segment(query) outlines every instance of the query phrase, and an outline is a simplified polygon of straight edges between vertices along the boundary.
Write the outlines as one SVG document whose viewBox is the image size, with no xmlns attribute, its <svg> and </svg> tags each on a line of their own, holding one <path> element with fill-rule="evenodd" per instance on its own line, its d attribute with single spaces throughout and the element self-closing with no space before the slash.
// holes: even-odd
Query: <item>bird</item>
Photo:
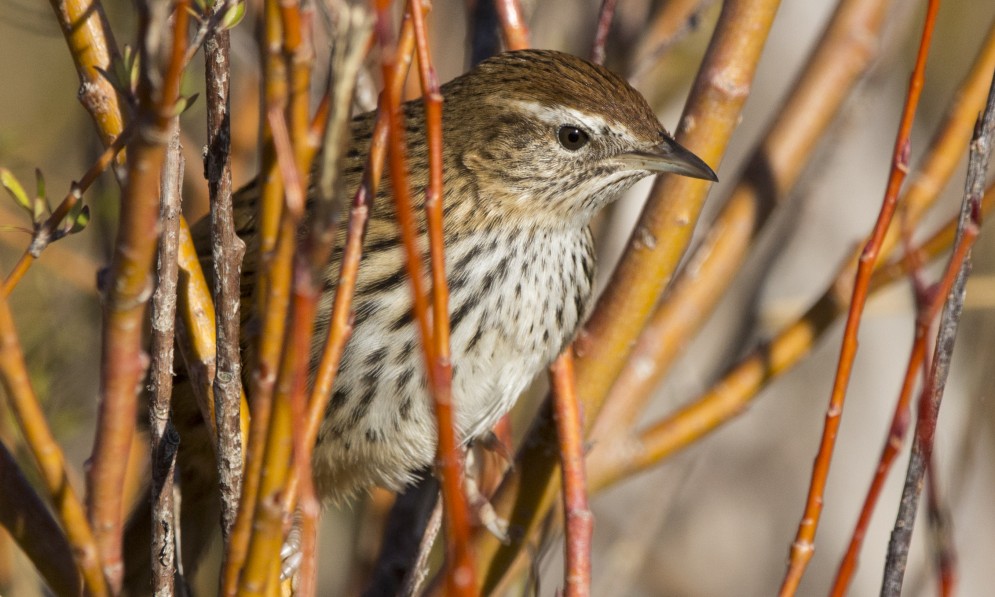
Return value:
<svg viewBox="0 0 995 597">
<path fill-rule="evenodd" d="M 486 435 L 526 388 L 570 343 L 590 312 L 594 293 L 595 248 L 590 224 L 598 212 L 641 178 L 667 172 L 717 182 L 713 169 L 667 133 L 643 96 L 612 70 L 566 53 L 534 49 L 499 53 L 442 86 L 444 244 L 451 334 L 452 392 L 458 435 L 465 443 Z M 312 464 L 316 492 L 323 500 L 342 503 L 375 485 L 399 492 L 435 460 L 437 444 L 436 420 L 427 385 L 405 265 L 405 253 L 395 213 L 390 175 L 386 171 L 372 206 L 355 286 L 353 326 L 317 439 Z M 257 214 L 261 183 L 256 180 L 234 194 L 236 232 L 247 245 L 242 270 L 243 315 L 249 312 L 256 270 L 261 266 Z M 425 110 L 421 99 L 402 104 L 410 188 L 425 189 L 429 173 Z M 361 184 L 376 119 L 375 111 L 354 116 L 341 172 L 347 193 Z M 321 276 L 323 288 L 316 317 L 312 361 L 315 365 L 328 328 L 345 235 L 340 229 L 334 251 Z M 427 233 L 423 193 L 413 193 L 419 244 L 427 261 Z M 194 236 L 206 264 L 211 258 L 207 223 L 194 225 Z"/>
<path fill-rule="evenodd" d="M 590 225 L 595 214 L 638 180 L 655 173 L 670 172 L 715 181 L 714 170 L 668 135 L 643 97 L 622 78 L 606 68 L 566 53 L 547 50 L 525 50 L 501 53 L 441 87 L 443 140 L 444 238 L 450 314 L 453 397 L 458 434 L 465 442 L 488 433 L 527 387 L 571 341 L 591 308 L 596 255 Z M 390 176 L 386 175 L 374 203 L 355 287 L 353 332 L 343 355 L 312 460 L 316 490 L 324 497 L 339 502 L 375 485 L 399 491 L 436 457 L 437 434 L 435 416 L 427 385 L 405 266 L 405 253 L 395 215 Z M 414 190 L 427 187 L 429 170 L 423 102 L 417 99 L 403 104 L 410 185 Z M 243 271 L 243 297 L 248 299 L 259 256 L 256 222 L 258 185 L 251 185 L 235 197 L 237 232 L 247 245 Z M 342 172 L 346 189 L 356 190 L 364 171 L 377 113 L 356 116 Z M 312 351 L 315 363 L 327 332 L 344 237 L 343 229 L 324 276 Z M 427 259 L 424 194 L 414 193 L 419 241 Z"/>
</svg>

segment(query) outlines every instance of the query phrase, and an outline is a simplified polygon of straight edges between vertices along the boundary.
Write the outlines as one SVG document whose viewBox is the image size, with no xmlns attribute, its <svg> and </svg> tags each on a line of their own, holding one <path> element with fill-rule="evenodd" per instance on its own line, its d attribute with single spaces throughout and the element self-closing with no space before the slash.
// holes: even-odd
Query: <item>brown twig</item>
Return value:
<svg viewBox="0 0 995 597">
<path fill-rule="evenodd" d="M 640 335 L 631 357 L 616 380 L 592 430 L 592 438 L 605 441 L 619 433 L 627 433 L 686 342 L 710 315 L 744 261 L 750 245 L 765 228 L 772 214 L 787 201 L 805 165 L 851 91 L 874 59 L 885 14 L 890 2 L 886 0 L 847 0 L 839 3 L 804 69 L 767 132 L 750 157 L 749 165 L 699 247 L 695 251 Z"/>
<path fill-rule="evenodd" d="M 971 266 L 970 247 L 980 231 L 981 217 L 980 206 L 993 142 L 995 138 L 995 77 L 991 84 L 986 108 L 976 127 L 971 149 L 954 253 L 948 265 L 948 272 L 956 271 L 956 277 L 949 291 L 941 287 L 936 294 L 935 303 L 945 300 L 939 324 L 930 374 L 920 398 L 914 441 L 895 525 L 889 543 L 881 594 L 888 597 L 900 595 L 907 557 L 926 468 L 931 459 L 938 415 L 948 374 Z"/>
<path fill-rule="evenodd" d="M 0 377 L 8 397 L 9 403 L 27 444 L 37 462 L 43 483 L 71 547 L 74 559 L 82 574 L 85 587 L 94 597 L 109 595 L 110 591 L 101 565 L 100 554 L 92 528 L 87 520 L 82 503 L 69 481 L 62 449 L 54 439 L 30 382 L 8 301 L 0 294 Z"/>
<path fill-rule="evenodd" d="M 476 576 L 470 544 L 470 515 L 461 480 L 463 475 L 462 442 L 458 435 L 452 401 L 452 369 L 450 348 L 449 301 L 443 232 L 443 174 L 442 99 L 436 74 L 431 62 L 424 15 L 426 8 L 421 0 L 410 0 L 409 11 L 414 27 L 420 79 L 425 109 L 429 172 L 429 185 L 426 191 L 425 207 L 427 222 L 432 280 L 432 322 L 434 327 L 429 337 L 423 336 L 423 342 L 435 345 L 430 352 L 426 349 L 427 365 L 432 371 L 428 376 L 430 393 L 433 397 L 438 431 L 437 466 L 441 474 L 449 559 L 447 579 L 450 595 L 472 595 L 476 586 Z M 413 239 L 408 259 L 415 258 Z M 419 292 L 415 284 L 413 292 Z"/>
<path fill-rule="evenodd" d="M 934 457 L 928 462 L 927 477 L 927 518 L 930 529 L 930 541 L 933 558 L 937 574 L 937 594 L 941 597 L 952 597 L 956 592 L 957 580 L 957 555 L 953 537 L 952 518 L 949 506 L 942 498 L 936 465 L 935 452 Z"/>
<path fill-rule="evenodd" d="M 593 517 L 588 505 L 584 455 L 583 419 L 579 402 L 576 397 L 572 347 L 568 347 L 551 366 L 554 403 L 554 414 L 561 451 L 564 514 L 566 531 L 565 548 L 565 581 L 564 596 L 569 597 L 585 597 L 590 595 L 591 567 L 591 553 L 593 529 Z"/>
<path fill-rule="evenodd" d="M 239 334 L 240 322 L 240 272 L 246 244 L 236 235 L 232 208 L 232 192 L 230 124 L 230 32 L 216 26 L 209 30 L 204 44 L 207 114 L 207 149 L 205 169 L 210 196 L 211 248 L 214 277 L 215 324 L 217 337 L 216 368 L 213 383 L 215 425 L 218 431 L 216 449 L 219 487 L 221 496 L 222 532 L 226 544 L 235 520 L 241 491 L 243 462 L 241 438 L 239 431 L 242 388 Z M 208 20 L 217 20 L 227 9 L 228 2 L 219 2 L 208 9 Z"/>
<path fill-rule="evenodd" d="M 366 224 L 373 199 L 376 195 L 386 155 L 387 139 L 387 115 L 382 110 L 378 115 L 368 154 L 363 180 L 355 194 L 351 205 L 348 228 L 335 293 L 329 330 L 317 368 L 314 382 L 309 401 L 309 407 L 304 434 L 304 444 L 310 449 L 314 446 L 320 425 L 324 419 L 327 405 L 331 395 L 339 364 L 345 344 L 351 333 L 352 302 L 357 272 L 362 254 L 362 246 L 366 231 Z M 387 84 L 384 93 L 400 93 L 414 52 L 414 32 L 410 20 L 406 20 L 402 28 L 397 51 L 397 66 Z M 287 491 L 293 496 L 299 479 L 293 478 Z M 337 113 L 342 114 L 347 106 L 341 105 Z"/>
<path fill-rule="evenodd" d="M 909 138 L 924 79 L 924 72 L 939 0 L 930 0 L 920 45 L 893 152 L 891 172 L 877 222 L 861 254 L 854 282 L 837 372 L 826 413 L 824 430 L 814 465 L 807 499 L 795 539 L 791 545 L 789 564 L 780 589 L 781 596 L 794 595 L 814 550 L 814 541 L 823 505 L 825 488 L 842 414 L 846 392 L 857 350 L 857 334 L 868 292 L 871 277 L 881 250 L 882 243 L 896 208 L 899 192 L 907 172 L 910 147 Z"/>
<path fill-rule="evenodd" d="M 597 64 L 604 64 L 605 56 L 605 48 L 613 19 L 614 17 L 617 0 L 603 0 L 599 13 L 594 41 L 593 41 L 591 53 L 591 61 Z"/>
<path fill-rule="evenodd" d="M 530 48 L 528 29 L 519 0 L 494 0 L 501 25 L 501 29 L 506 50 L 512 51 Z"/>
<path fill-rule="evenodd" d="M 184 164 L 181 152 L 178 119 L 174 124 L 161 175 L 160 207 L 162 228 L 159 244 L 156 288 L 152 296 L 149 387 L 149 422 L 152 481 L 152 542 L 150 551 L 153 595 L 168 596 L 173 594 L 176 568 L 174 504 L 173 499 L 175 466 L 179 437 L 172 425 L 170 410 L 173 385 L 174 339 L 178 270 L 177 257 L 179 238 L 180 192 L 182 187 Z"/>
<path fill-rule="evenodd" d="M 976 237 L 976 233 L 966 235 L 963 241 L 957 244 L 943 276 L 934 288 L 917 288 L 917 315 L 915 324 L 914 339 L 902 386 L 879 462 L 859 516 L 846 553 L 840 565 L 830 594 L 839 597 L 845 595 L 856 566 L 856 561 L 870 518 L 893 462 L 901 449 L 910 420 L 909 406 L 913 389 L 927 353 L 928 334 L 943 304 L 942 299 L 948 295 L 954 283 L 959 269 Z M 921 265 L 915 257 L 911 260 L 910 275 L 921 275 Z M 917 255 L 909 250 L 909 255 Z"/>
<path fill-rule="evenodd" d="M 5 444 L 0 442 L 0 493 L 0 523 L 32 563 L 53 593 L 62 597 L 74 597 L 82 594 L 83 587 L 72 549 L 66 535 L 22 471 Z"/>
<path fill-rule="evenodd" d="M 150 274 L 156 250 L 156 231 L 158 224 L 158 178 L 164 157 L 169 128 L 178 102 L 183 53 L 187 42 L 187 0 L 179 0 L 176 6 L 172 30 L 172 46 L 164 74 L 152 76 L 150 71 L 157 55 L 156 48 L 145 47 L 142 79 L 139 84 L 139 110 L 136 135 L 129 147 L 129 169 L 128 182 L 123 192 L 119 231 L 111 264 L 105 303 L 98 429 L 88 474 L 88 510 L 95 532 L 109 584 L 116 593 L 120 588 L 123 569 L 121 550 L 123 504 L 122 488 L 128 461 L 120 455 L 128 453 L 134 435 L 138 385 L 147 364 L 147 357 L 142 351 L 142 320 L 150 291 Z M 148 14 L 140 18 L 140 39 L 151 41 L 150 30 L 154 27 L 166 28 L 166 15 L 163 11 L 154 23 Z M 152 88 L 159 79 L 162 87 Z"/>
</svg>

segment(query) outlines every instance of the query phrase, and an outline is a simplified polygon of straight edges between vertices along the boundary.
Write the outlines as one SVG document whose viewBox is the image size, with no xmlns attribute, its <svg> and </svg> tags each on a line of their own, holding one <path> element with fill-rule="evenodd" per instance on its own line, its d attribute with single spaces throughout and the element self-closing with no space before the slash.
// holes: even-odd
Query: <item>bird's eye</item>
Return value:
<svg viewBox="0 0 995 597">
<path fill-rule="evenodd" d="M 567 125 L 559 127 L 557 135 L 560 143 L 565 149 L 572 151 L 578 150 L 589 142 L 590 138 L 587 132 L 575 126 Z"/>
</svg>

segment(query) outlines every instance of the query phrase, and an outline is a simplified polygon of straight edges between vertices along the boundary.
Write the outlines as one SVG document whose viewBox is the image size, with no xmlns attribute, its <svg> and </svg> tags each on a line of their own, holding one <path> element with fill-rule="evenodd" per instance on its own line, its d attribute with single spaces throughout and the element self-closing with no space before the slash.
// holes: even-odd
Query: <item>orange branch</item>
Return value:
<svg viewBox="0 0 995 597">
<path fill-rule="evenodd" d="M 551 366 L 554 406 L 554 414 L 560 446 L 560 456 L 562 464 L 563 499 L 566 532 L 565 549 L 565 597 L 586 597 L 590 595 L 592 537 L 593 533 L 593 517 L 588 505 L 587 487 L 585 475 L 583 420 L 580 405 L 576 395 L 572 347 L 568 347 Z"/>
<path fill-rule="evenodd" d="M 101 568 L 100 552 L 93 530 L 87 520 L 82 503 L 69 481 L 63 452 L 53 436 L 31 385 L 9 304 L 4 296 L 0 295 L 0 380 L 3 384 L 12 410 L 24 435 L 26 442 L 37 462 L 43 483 L 72 548 L 76 563 L 82 573 L 87 590 L 96 597 L 110 594 L 108 583 Z"/>
<path fill-rule="evenodd" d="M 530 48 L 528 29 L 519 0 L 494 0 L 501 25 L 506 50 L 512 51 Z"/>
<path fill-rule="evenodd" d="M 789 564 L 780 591 L 781 596 L 794 595 L 814 550 L 814 541 L 824 501 L 823 496 L 837 436 L 847 389 L 857 349 L 857 335 L 872 276 L 884 238 L 896 208 L 899 190 L 908 170 L 909 137 L 923 84 L 925 67 L 939 0 L 930 0 L 924 25 L 922 37 L 893 153 L 893 164 L 878 219 L 861 255 L 855 279 L 836 376 L 825 418 L 825 424 L 819 450 L 814 463 L 808 497 L 795 539 L 791 546 Z"/>
<path fill-rule="evenodd" d="M 139 384 L 149 359 L 142 349 L 143 318 L 149 294 L 150 277 L 156 250 L 157 235 L 149 233 L 157 229 L 159 214 L 159 175 L 179 95 L 182 61 L 186 49 L 188 13 L 186 0 L 181 0 L 176 4 L 172 30 L 172 44 L 167 67 L 161 75 L 162 88 L 152 89 L 153 82 L 161 76 L 145 73 L 139 86 L 139 112 L 136 135 L 129 147 L 129 180 L 123 192 L 119 229 L 112 260 L 105 302 L 97 432 L 88 472 L 88 512 L 111 590 L 116 593 L 121 587 L 123 568 L 121 548 L 123 513 L 122 495 L 128 460 L 123 454 L 128 454 L 134 437 Z M 152 25 L 146 20 L 140 27 L 142 40 Z M 151 58 L 143 63 L 147 69 L 155 61 Z"/>
<path fill-rule="evenodd" d="M 461 481 L 463 473 L 461 440 L 458 436 L 452 402 L 452 368 L 450 356 L 449 296 L 446 274 L 443 229 L 443 210 L 442 99 L 436 74 L 432 65 L 424 19 L 425 8 L 421 0 L 411 0 L 408 11 L 414 25 L 420 78 L 425 109 L 429 172 L 429 185 L 426 191 L 426 210 L 432 280 L 433 361 L 427 365 L 435 371 L 429 375 L 431 393 L 434 399 L 438 433 L 437 464 L 441 472 L 443 501 L 447 526 L 447 543 L 450 561 L 447 577 L 450 595 L 473 595 L 477 583 L 470 543 L 470 514 Z"/>
</svg>

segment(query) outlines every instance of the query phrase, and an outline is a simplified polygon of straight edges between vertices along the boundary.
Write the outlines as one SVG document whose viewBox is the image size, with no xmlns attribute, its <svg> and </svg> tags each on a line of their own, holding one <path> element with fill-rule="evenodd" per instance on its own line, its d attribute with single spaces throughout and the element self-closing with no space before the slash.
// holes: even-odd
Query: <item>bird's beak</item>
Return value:
<svg viewBox="0 0 995 597">
<path fill-rule="evenodd" d="M 666 137 L 663 142 L 651 150 L 626 153 L 618 156 L 622 163 L 631 168 L 645 170 L 656 173 L 671 173 L 718 182 L 717 175 L 704 161 L 672 139 Z"/>
</svg>

